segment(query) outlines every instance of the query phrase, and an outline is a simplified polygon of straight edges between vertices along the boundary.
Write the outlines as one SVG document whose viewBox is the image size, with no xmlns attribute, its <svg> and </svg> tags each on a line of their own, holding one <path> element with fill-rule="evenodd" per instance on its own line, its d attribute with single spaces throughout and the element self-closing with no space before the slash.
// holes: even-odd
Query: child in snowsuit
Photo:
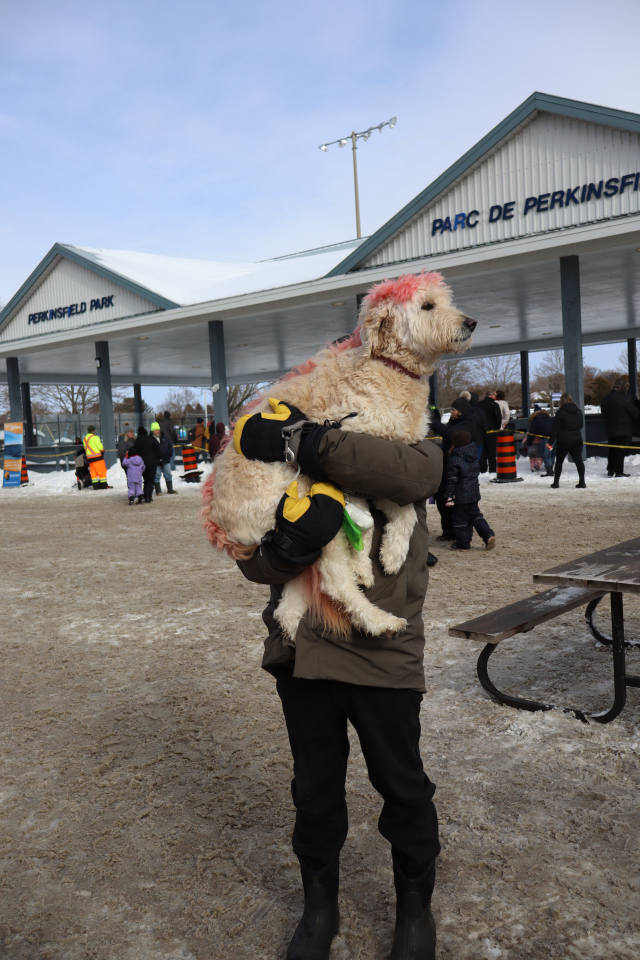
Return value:
<svg viewBox="0 0 640 960">
<path fill-rule="evenodd" d="M 145 465 L 141 457 L 136 454 L 131 456 L 128 450 L 122 464 L 127 474 L 127 481 L 130 506 L 134 503 L 136 496 L 138 497 L 138 503 L 143 503 L 143 473 Z"/>
<path fill-rule="evenodd" d="M 454 540 L 451 550 L 469 550 L 474 528 L 485 543 L 487 551 L 495 547 L 496 537 L 479 508 L 480 492 L 478 479 L 479 469 L 476 447 L 469 432 L 463 430 L 455 432 L 452 437 L 452 443 L 446 468 L 446 477 L 443 487 L 446 508 L 452 508 L 452 521 Z"/>
</svg>

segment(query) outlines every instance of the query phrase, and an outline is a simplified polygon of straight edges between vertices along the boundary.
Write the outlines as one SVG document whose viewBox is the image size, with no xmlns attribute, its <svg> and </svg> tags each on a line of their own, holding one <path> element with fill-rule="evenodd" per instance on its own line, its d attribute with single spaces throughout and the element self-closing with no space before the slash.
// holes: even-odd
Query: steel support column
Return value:
<svg viewBox="0 0 640 960">
<path fill-rule="evenodd" d="M 23 414 L 21 398 L 20 376 L 19 369 L 19 362 L 17 357 L 8 357 L 6 360 L 8 390 L 9 394 L 10 416 L 13 421 L 23 421 Z"/>
<path fill-rule="evenodd" d="M 522 414 L 523 418 L 529 419 L 530 415 L 530 385 L 529 362 L 529 354 L 526 350 L 520 352 L 521 382 L 521 392 Z"/>
<path fill-rule="evenodd" d="M 25 446 L 35 446 L 37 443 L 37 439 L 34 433 L 33 427 L 32 410 L 30 395 L 30 386 L 28 382 L 21 382 L 21 389 L 22 406 L 24 423 L 24 442 Z"/>
<path fill-rule="evenodd" d="M 435 371 L 430 375 L 429 380 L 429 388 L 430 392 L 429 401 L 430 406 L 438 406 L 437 391 L 437 370 L 433 370 Z"/>
<path fill-rule="evenodd" d="M 584 411 L 584 395 L 580 288 L 579 256 L 568 256 L 560 258 L 562 315 L 565 382 L 565 389 L 572 397 L 578 407 Z"/>
<path fill-rule="evenodd" d="M 136 427 L 139 427 L 143 425 L 144 404 L 143 403 L 141 391 L 141 386 L 138 382 L 133 384 L 134 394 L 134 410 Z"/>
<path fill-rule="evenodd" d="M 214 424 L 220 422 L 228 426 L 229 422 L 227 395 L 226 364 L 223 320 L 208 321 L 212 388 L 213 392 L 214 414 Z"/>
<path fill-rule="evenodd" d="M 638 397 L 637 380 L 637 342 L 635 338 L 627 340 L 628 365 L 629 385 L 629 394 Z"/>
<path fill-rule="evenodd" d="M 107 469 L 116 463 L 117 458 L 112 393 L 109 351 L 109 343 L 105 341 L 95 343 L 100 412 L 101 439 L 105 449 L 104 456 Z"/>
</svg>

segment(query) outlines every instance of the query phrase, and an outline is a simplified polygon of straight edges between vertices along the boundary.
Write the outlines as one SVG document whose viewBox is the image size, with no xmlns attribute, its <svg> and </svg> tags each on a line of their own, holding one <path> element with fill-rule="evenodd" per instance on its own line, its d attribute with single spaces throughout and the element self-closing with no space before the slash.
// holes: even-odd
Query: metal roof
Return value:
<svg viewBox="0 0 640 960">
<path fill-rule="evenodd" d="M 393 217 L 326 275 L 332 277 L 358 270 L 378 249 L 426 207 L 521 126 L 532 119 L 537 113 L 544 112 L 593 123 L 610 126 L 640 134 L 640 115 L 538 92 L 534 93 Z"/>
</svg>

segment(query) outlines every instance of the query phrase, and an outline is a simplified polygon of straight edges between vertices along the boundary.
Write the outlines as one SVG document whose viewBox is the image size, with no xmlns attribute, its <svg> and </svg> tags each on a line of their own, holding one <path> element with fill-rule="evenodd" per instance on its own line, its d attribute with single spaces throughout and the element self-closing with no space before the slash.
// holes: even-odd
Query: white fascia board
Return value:
<svg viewBox="0 0 640 960">
<path fill-rule="evenodd" d="M 323 301 L 364 292 L 373 283 L 409 272 L 417 273 L 424 269 L 447 271 L 447 279 L 505 269 L 600 248 L 623 245 L 640 241 L 640 216 L 635 215 L 540 235 L 536 235 L 411 261 L 367 269 L 336 277 L 329 277 L 285 287 L 151 313 L 102 323 L 89 328 L 60 332 L 2 344 L 0 358 L 56 348 L 68 342 L 81 343 L 145 334 L 154 329 L 162 330 L 215 319 L 231 320 L 237 316 L 243 316 Z"/>
<path fill-rule="evenodd" d="M 131 386 L 135 383 L 145 386 L 159 386 L 164 387 L 181 386 L 201 387 L 211 389 L 212 376 L 152 376 L 112 374 L 110 378 L 113 386 Z M 23 378 L 31 384 L 97 384 L 97 375 L 87 374 L 77 374 L 25 373 Z M 289 370 L 276 370 L 263 372 L 227 376 L 227 386 L 241 385 L 247 383 L 270 383 L 279 379 L 286 374 Z M 6 370 L 0 369 L 0 385 L 8 382 Z"/>
</svg>

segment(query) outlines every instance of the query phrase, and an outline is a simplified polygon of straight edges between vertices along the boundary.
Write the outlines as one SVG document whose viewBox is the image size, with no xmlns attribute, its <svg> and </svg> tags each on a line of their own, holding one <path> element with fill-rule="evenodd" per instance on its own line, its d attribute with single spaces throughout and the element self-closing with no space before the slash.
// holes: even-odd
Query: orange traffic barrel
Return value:
<svg viewBox="0 0 640 960">
<path fill-rule="evenodd" d="M 497 469 L 497 474 L 496 478 L 493 482 L 502 483 L 522 481 L 523 478 L 517 476 L 514 433 L 502 430 L 497 433 L 496 463 Z"/>
<path fill-rule="evenodd" d="M 26 463 L 26 458 L 23 454 L 22 458 L 21 475 L 21 482 L 20 480 L 21 485 L 28 485 L 29 481 L 28 473 Z"/>
<path fill-rule="evenodd" d="M 182 447 L 182 452 L 184 473 L 181 478 L 188 482 L 192 482 L 199 483 L 202 472 L 198 470 L 196 454 L 194 447 L 190 445 Z"/>
</svg>

